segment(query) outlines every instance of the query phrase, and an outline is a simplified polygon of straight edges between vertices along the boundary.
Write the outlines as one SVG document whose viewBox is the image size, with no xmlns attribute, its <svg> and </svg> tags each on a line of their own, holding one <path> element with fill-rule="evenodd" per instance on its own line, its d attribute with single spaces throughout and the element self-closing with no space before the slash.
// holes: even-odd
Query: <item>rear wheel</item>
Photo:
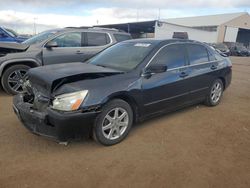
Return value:
<svg viewBox="0 0 250 188">
<path fill-rule="evenodd" d="M 215 106 L 219 104 L 221 100 L 223 93 L 223 89 L 224 87 L 222 81 L 220 79 L 216 79 L 213 83 L 210 89 L 210 91 L 208 95 L 207 96 L 205 103 L 208 106 Z"/>
<path fill-rule="evenodd" d="M 128 134 L 132 125 L 133 119 L 133 113 L 131 108 L 129 104 L 128 103 L 124 101 L 119 99 L 116 99 L 111 101 L 106 105 L 105 105 L 101 112 L 96 119 L 95 124 L 93 130 L 93 136 L 95 140 L 101 144 L 109 146 L 109 145 L 113 145 L 118 143 L 122 141 Z"/>
<path fill-rule="evenodd" d="M 1 81 L 3 88 L 7 93 L 15 95 L 15 94 L 22 93 L 23 91 L 23 85 L 24 83 L 27 79 L 27 72 L 30 67 L 26 65 L 16 65 L 9 67 L 3 74 Z"/>
</svg>

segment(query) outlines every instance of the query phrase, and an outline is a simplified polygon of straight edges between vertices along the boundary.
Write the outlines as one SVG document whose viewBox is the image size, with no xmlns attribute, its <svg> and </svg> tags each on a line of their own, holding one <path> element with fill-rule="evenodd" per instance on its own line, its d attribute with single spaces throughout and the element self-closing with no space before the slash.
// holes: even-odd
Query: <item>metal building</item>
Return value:
<svg viewBox="0 0 250 188">
<path fill-rule="evenodd" d="M 222 14 L 217 15 L 201 16 L 191 17 L 177 18 L 156 20 L 141 22 L 128 23 L 116 24 L 102 25 L 101 27 L 115 28 L 127 31 L 127 32 L 131 33 L 134 38 L 141 38 L 145 37 L 152 38 L 168 39 L 173 37 L 175 33 L 186 33 L 190 39 L 211 43 L 220 42 L 237 42 L 242 43 L 246 46 L 249 46 L 250 42 L 250 15 L 244 11 L 240 13 Z"/>
<path fill-rule="evenodd" d="M 156 24 L 155 31 L 155 38 L 169 38 L 173 36 L 173 32 L 187 32 L 190 39 L 198 40 L 204 42 L 211 42 L 209 43 L 218 42 L 238 42 L 243 43 L 248 46 L 250 42 L 250 14 L 243 12 L 245 13 L 238 13 L 226 14 L 203 16 L 191 17 L 170 19 L 160 20 L 160 24 Z"/>
</svg>

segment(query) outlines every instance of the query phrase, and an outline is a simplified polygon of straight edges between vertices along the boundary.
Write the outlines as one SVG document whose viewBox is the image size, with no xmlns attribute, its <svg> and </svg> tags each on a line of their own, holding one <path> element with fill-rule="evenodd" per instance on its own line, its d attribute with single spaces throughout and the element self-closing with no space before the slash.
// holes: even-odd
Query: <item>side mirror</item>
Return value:
<svg viewBox="0 0 250 188">
<path fill-rule="evenodd" d="M 143 76 L 148 78 L 152 76 L 153 74 L 166 72 L 167 70 L 167 66 L 162 64 L 157 64 L 159 65 L 152 65 L 148 67 L 146 67 L 148 68 L 144 71 Z"/>
<path fill-rule="evenodd" d="M 146 70 L 146 72 L 148 72 L 152 74 L 158 73 L 162 73 L 167 71 L 167 66 L 162 64 L 157 64 L 149 66 Z"/>
<path fill-rule="evenodd" d="M 57 42 L 53 41 L 49 41 L 45 46 L 47 48 L 49 48 L 58 47 L 58 46 Z"/>
</svg>

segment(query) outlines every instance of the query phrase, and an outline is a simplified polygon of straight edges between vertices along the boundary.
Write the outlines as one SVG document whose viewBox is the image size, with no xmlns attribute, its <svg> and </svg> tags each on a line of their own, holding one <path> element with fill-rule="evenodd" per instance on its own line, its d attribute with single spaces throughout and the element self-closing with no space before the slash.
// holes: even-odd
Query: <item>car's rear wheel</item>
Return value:
<svg viewBox="0 0 250 188">
<path fill-rule="evenodd" d="M 118 143 L 122 141 L 128 134 L 131 128 L 133 121 L 133 114 L 132 110 L 130 106 L 127 102 L 124 101 L 119 99 L 115 99 L 106 104 L 96 119 L 93 130 L 93 136 L 95 140 L 101 144 L 109 146 L 109 145 L 113 145 Z"/>
<path fill-rule="evenodd" d="M 7 93 L 15 95 L 15 94 L 22 93 L 23 91 L 23 85 L 24 83 L 27 79 L 27 72 L 30 67 L 26 65 L 14 65 L 5 70 L 5 71 L 3 74 L 1 82 L 3 87 L 3 88 Z"/>
<path fill-rule="evenodd" d="M 213 83 L 211 87 L 210 88 L 209 94 L 207 96 L 205 103 L 208 106 L 215 106 L 219 104 L 221 100 L 223 93 L 223 89 L 224 87 L 222 82 L 221 79 L 216 79 Z"/>
</svg>

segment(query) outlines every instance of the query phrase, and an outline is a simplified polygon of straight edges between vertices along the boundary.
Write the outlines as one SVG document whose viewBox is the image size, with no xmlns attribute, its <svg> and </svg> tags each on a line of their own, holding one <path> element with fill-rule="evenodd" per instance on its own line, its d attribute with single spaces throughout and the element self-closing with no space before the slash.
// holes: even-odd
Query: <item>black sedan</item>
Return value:
<svg viewBox="0 0 250 188">
<path fill-rule="evenodd" d="M 244 46 L 242 45 L 234 45 L 236 46 L 232 46 L 230 49 L 230 54 L 233 56 L 248 56 L 246 57 L 250 56 L 249 50 Z"/>
<path fill-rule="evenodd" d="M 141 40 L 128 41 L 119 43 L 103 51 L 85 63 L 71 63 L 45 66 L 32 69 L 28 72 L 29 79 L 25 84 L 26 92 L 15 96 L 13 107 L 15 112 L 24 125 L 34 133 L 54 138 L 62 142 L 81 136 L 85 131 L 90 131 L 96 141 L 104 145 L 112 145 L 120 142 L 127 136 L 133 124 L 151 117 L 198 103 L 204 102 L 207 106 L 215 106 L 220 103 L 223 92 L 229 85 L 231 81 L 231 69 L 232 65 L 229 59 L 221 56 L 217 52 L 207 45 L 199 42 L 187 40 Z"/>
</svg>

